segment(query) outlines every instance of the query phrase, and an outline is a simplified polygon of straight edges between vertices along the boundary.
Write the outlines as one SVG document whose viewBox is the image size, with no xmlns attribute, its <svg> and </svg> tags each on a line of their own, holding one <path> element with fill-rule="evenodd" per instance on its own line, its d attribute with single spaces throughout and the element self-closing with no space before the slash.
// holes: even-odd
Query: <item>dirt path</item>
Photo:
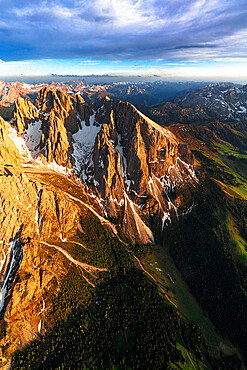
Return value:
<svg viewBox="0 0 247 370">
<path fill-rule="evenodd" d="M 107 270 L 109 269 L 97 267 L 75 260 L 68 252 L 64 250 L 60 247 L 53 244 L 45 243 L 47 242 L 40 241 L 41 244 L 54 248 L 63 254 L 64 254 L 64 256 L 79 268 L 84 278 L 91 286 L 95 287 L 95 285 L 85 276 L 84 271 L 85 271 L 94 277 L 96 277 L 94 273 L 109 271 Z"/>
<path fill-rule="evenodd" d="M 61 239 L 62 242 L 65 243 L 69 243 L 81 246 L 83 248 L 88 251 L 92 251 L 92 249 L 87 248 L 84 244 L 74 241 Z"/>
<path fill-rule="evenodd" d="M 156 282 L 159 288 L 165 296 L 168 301 L 180 312 L 180 311 L 177 305 L 169 298 L 165 292 L 159 285 L 156 279 L 145 269 L 140 261 L 141 260 L 137 257 L 135 255 L 132 251 L 128 250 L 126 250 L 130 253 L 132 253 L 135 259 L 138 263 L 140 267 L 150 278 Z"/>
</svg>

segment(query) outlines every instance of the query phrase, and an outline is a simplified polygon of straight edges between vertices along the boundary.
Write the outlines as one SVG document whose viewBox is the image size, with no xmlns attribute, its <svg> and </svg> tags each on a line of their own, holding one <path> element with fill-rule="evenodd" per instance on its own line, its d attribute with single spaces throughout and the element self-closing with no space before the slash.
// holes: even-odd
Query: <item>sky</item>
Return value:
<svg viewBox="0 0 247 370">
<path fill-rule="evenodd" d="M 85 75 L 98 74 L 151 76 L 168 80 L 205 80 L 247 82 L 247 0 L 56 0 L 52 1 L 40 0 L 0 0 L 0 76 L 33 76 L 54 74 L 70 74 Z"/>
</svg>

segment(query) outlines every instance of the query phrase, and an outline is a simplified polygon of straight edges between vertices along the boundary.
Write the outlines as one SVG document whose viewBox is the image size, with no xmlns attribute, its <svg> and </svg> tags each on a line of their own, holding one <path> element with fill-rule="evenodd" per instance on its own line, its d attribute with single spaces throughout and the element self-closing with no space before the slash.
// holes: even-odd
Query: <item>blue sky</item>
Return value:
<svg viewBox="0 0 247 370">
<path fill-rule="evenodd" d="M 13 0 L 0 0 L 1 13 L 0 22 L 0 76 L 63 74 L 78 74 L 83 75 L 92 74 L 139 75 L 156 75 L 169 80 L 191 79 L 210 80 L 247 81 L 247 0 L 95 0 L 57 0 L 53 1 L 39 0 L 27 1 Z"/>
</svg>

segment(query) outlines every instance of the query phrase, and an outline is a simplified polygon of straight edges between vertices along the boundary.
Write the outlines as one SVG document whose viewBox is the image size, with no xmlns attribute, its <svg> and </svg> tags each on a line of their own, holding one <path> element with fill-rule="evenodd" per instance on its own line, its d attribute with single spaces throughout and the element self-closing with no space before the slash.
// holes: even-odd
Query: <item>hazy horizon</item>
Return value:
<svg viewBox="0 0 247 370">
<path fill-rule="evenodd" d="M 157 82 L 164 83 L 185 83 L 205 84 L 218 83 L 232 83 L 238 85 L 243 85 L 247 84 L 247 80 L 245 81 L 218 80 L 213 80 L 179 79 L 163 79 L 159 76 L 125 76 L 97 75 L 91 74 L 93 75 L 60 75 L 56 76 L 54 75 L 32 76 L 4 76 L 0 76 L 0 80 L 8 83 L 19 82 L 23 82 L 29 84 L 35 84 L 57 82 L 61 83 L 64 82 L 79 80 L 85 80 L 89 84 L 100 84 L 128 82 L 131 83 L 153 83 Z"/>
</svg>

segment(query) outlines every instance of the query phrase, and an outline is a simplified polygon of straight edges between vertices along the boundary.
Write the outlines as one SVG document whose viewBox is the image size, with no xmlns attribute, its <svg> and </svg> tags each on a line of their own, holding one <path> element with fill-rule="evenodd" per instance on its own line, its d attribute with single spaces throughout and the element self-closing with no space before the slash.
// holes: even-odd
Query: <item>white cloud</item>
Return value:
<svg viewBox="0 0 247 370">
<path fill-rule="evenodd" d="M 80 63 L 88 66 L 92 66 L 100 64 L 99 62 L 90 60 L 82 60 L 84 61 L 80 61 Z"/>
</svg>

